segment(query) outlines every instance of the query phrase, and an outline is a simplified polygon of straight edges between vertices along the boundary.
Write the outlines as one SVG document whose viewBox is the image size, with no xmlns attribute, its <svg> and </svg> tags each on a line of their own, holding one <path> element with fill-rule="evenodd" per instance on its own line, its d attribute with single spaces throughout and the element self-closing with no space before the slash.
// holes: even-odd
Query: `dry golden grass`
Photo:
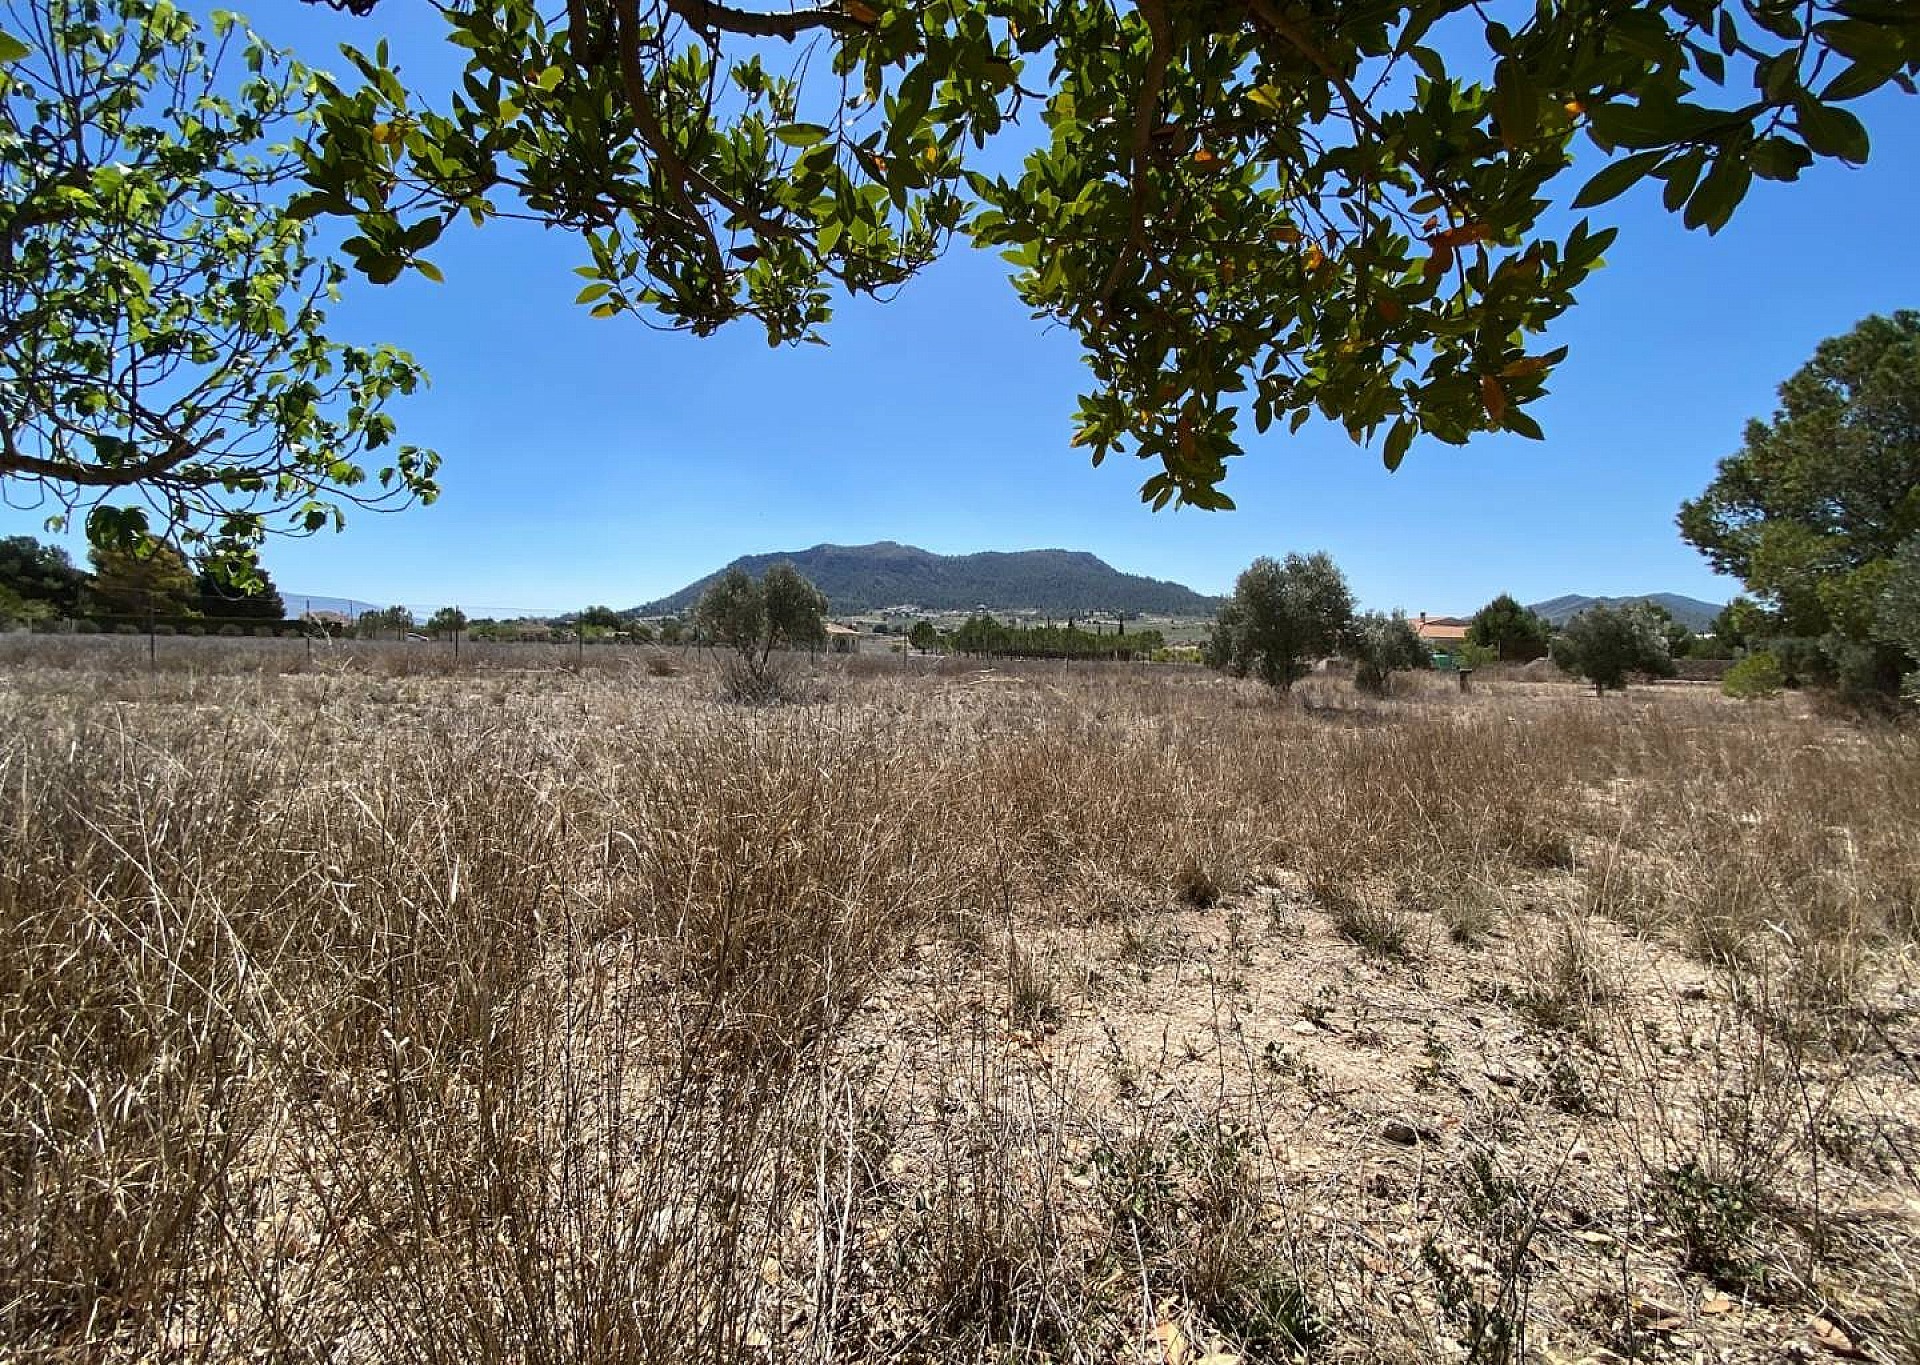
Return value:
<svg viewBox="0 0 1920 1365">
<path fill-rule="evenodd" d="M 1598 701 L 1571 687 L 1501 683 L 1462 697 L 1432 681 L 1385 702 L 1315 679 L 1286 701 L 1187 669 L 825 665 L 803 681 L 808 703 L 760 710 L 721 704 L 711 663 L 605 656 L 586 672 L 508 667 L 508 654 L 444 676 L 391 655 L 209 650 L 155 676 L 128 670 L 117 641 L 12 660 L 0 678 L 0 1357 L 28 1360 L 445 1362 L 1430 1360 L 1787 1359 L 1852 1352 L 1909 1365 L 1920 1351 L 1920 1084 L 1914 942 L 1920 926 L 1920 747 L 1911 736 L 1668 688 Z"/>
</svg>

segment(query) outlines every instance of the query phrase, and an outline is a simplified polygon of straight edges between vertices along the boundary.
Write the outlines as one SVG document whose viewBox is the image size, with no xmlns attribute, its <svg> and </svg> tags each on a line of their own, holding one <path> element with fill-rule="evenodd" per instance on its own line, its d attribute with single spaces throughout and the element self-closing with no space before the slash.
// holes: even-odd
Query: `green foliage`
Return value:
<svg viewBox="0 0 1920 1365">
<path fill-rule="evenodd" d="M 1899 550 L 1876 610 L 1877 635 L 1881 641 L 1903 651 L 1909 660 L 1920 661 L 1920 533 L 1906 540 Z M 1911 668 L 1903 681 L 1903 694 L 1920 701 L 1920 668 Z"/>
<path fill-rule="evenodd" d="M 1881 639 L 1876 619 L 1902 543 L 1920 532 L 1920 312 L 1900 311 L 1889 317 L 1871 316 L 1845 335 L 1821 342 L 1811 360 L 1780 387 L 1781 406 L 1770 422 L 1749 422 L 1742 451 L 1721 461 L 1717 475 L 1701 497 L 1683 504 L 1678 520 L 1683 536 L 1701 550 L 1718 570 L 1741 577 L 1755 597 L 1772 609 L 1779 633 L 1800 637 L 1832 636 L 1829 657 L 1864 689 L 1891 684 L 1900 661 Z M 1729 628 L 1751 635 L 1757 626 L 1729 619 Z"/>
<path fill-rule="evenodd" d="M 53 608 L 43 600 L 26 598 L 4 583 L 0 583 L 0 630 L 8 630 L 23 627 L 36 627 L 52 620 L 55 614 Z"/>
<path fill-rule="evenodd" d="M 737 651 L 756 680 L 763 680 L 773 648 L 805 646 L 825 639 L 826 598 L 789 564 L 771 566 L 758 581 L 739 568 L 730 569 L 709 588 L 694 610 L 694 626 L 704 638 Z"/>
<path fill-rule="evenodd" d="M 627 626 L 627 618 L 608 606 L 594 604 L 577 614 L 575 621 L 578 626 L 584 629 L 595 629 L 607 632 L 618 632 Z"/>
<path fill-rule="evenodd" d="M 1722 690 L 1725 696 L 1743 700 L 1765 699 L 1776 695 L 1786 684 L 1786 676 L 1777 657 L 1767 651 L 1758 651 L 1750 654 L 1729 669 L 1722 681 Z"/>
<path fill-rule="evenodd" d="M 369 611 L 360 615 L 355 621 L 356 633 L 363 639 L 377 639 L 390 634 L 394 639 L 402 639 L 415 627 L 415 619 L 411 610 L 403 605 L 395 605 L 385 609 Z"/>
<path fill-rule="evenodd" d="M 124 625 L 160 617 L 192 617 L 199 606 L 199 581 L 181 553 L 166 543 L 149 542 L 129 547 L 96 544 L 89 552 L 94 574 L 88 581 L 83 604 L 90 614 L 113 619 Z"/>
<path fill-rule="evenodd" d="M 199 613 L 209 618 L 283 621 L 286 617 L 286 607 L 281 594 L 264 568 L 255 563 L 241 585 L 235 583 L 215 565 L 204 566 L 197 579 Z"/>
<path fill-rule="evenodd" d="M 1681 1237 L 1687 1269 L 1709 1276 L 1716 1284 L 1734 1288 L 1745 1287 L 1757 1270 L 1747 1245 L 1761 1213 L 1762 1193 L 1753 1179 L 1719 1177 L 1697 1162 L 1690 1160 L 1664 1173 L 1654 1190 L 1656 1205 Z"/>
<path fill-rule="evenodd" d="M 53 545 L 44 545 L 28 535 L 0 538 L 0 589 L 10 593 L 23 604 L 42 604 L 52 616 L 71 616 L 79 610 L 87 575 L 73 564 L 65 550 Z"/>
<path fill-rule="evenodd" d="M 1675 671 L 1660 622 L 1642 603 L 1624 607 L 1594 606 L 1574 617 L 1554 640 L 1551 652 L 1554 663 L 1566 671 L 1593 681 L 1596 691 L 1625 688 L 1628 674 L 1635 672 L 1670 678 Z"/>
<path fill-rule="evenodd" d="M 1453 651 L 1453 663 L 1455 668 L 1461 670 L 1473 670 L 1487 667 L 1499 661 L 1499 655 L 1496 649 L 1476 644 L 1469 639 L 1458 645 Z"/>
<path fill-rule="evenodd" d="M 1213 508 L 1241 426 L 1326 416 L 1397 465 L 1417 434 L 1459 444 L 1478 430 L 1541 434 L 1527 411 L 1565 351 L 1526 348 L 1569 305 L 1615 235 L 1574 214 L 1651 176 L 1690 226 L 1722 227 L 1756 177 L 1790 181 L 1818 159 L 1864 160 L 1869 135 L 1844 103 L 1890 83 L 1910 91 L 1920 59 L 1920 16 L 1889 0 L 1818 0 L 1804 9 L 1732 0 L 1569 0 L 1519 11 L 1517 28 L 1483 16 L 1469 0 L 1361 5 L 1052 4 L 1042 0 L 959 0 L 937 8 L 883 0 L 761 11 L 701 0 L 667 0 L 654 11 L 605 0 L 572 0 L 561 17 L 529 0 L 438 5 L 467 69 L 445 99 L 409 88 L 383 48 L 347 51 L 362 83 L 327 82 L 297 211 L 352 218 L 348 253 L 371 280 L 434 270 L 424 255 L 451 222 L 525 212 L 581 237 L 580 305 L 707 334 L 734 319 L 757 319 L 772 343 L 819 339 L 835 291 L 883 296 L 937 257 L 957 233 L 1002 253 L 1023 303 L 1078 335 L 1096 383 L 1078 411 L 1078 445 L 1158 462 L 1141 495 Z M 1039 122 L 1010 137 L 1035 144 L 1013 177 L 977 173 L 968 159 L 1038 103 Z M 1569 178 L 1581 139 L 1616 158 L 1583 186 Z"/>
<path fill-rule="evenodd" d="M 341 522 L 343 504 L 382 508 L 434 497 L 435 454 L 401 445 L 371 478 L 360 461 L 392 447 L 389 400 L 421 385 L 423 374 L 403 351 L 341 344 L 325 335 L 326 307 L 345 271 L 315 254 L 308 226 L 279 207 L 299 159 L 288 145 L 317 98 L 316 78 L 221 12 L 212 16 L 212 45 L 187 12 L 164 0 L 47 0 L 22 34 L 27 51 L 0 70 L 0 477 L 64 509 L 56 523 L 84 507 L 93 544 L 126 547 L 150 535 L 199 545 L 242 565 L 268 530 L 305 534 Z M 245 70 L 219 69 L 222 53 L 241 59 Z M 113 504 L 114 494 L 136 490 L 138 499 Z"/>
<path fill-rule="evenodd" d="M 1021 627 L 1001 623 L 991 615 L 979 614 L 968 618 L 951 636 L 950 645 L 960 653 L 1013 657 L 1087 659 L 1122 659 L 1148 657 L 1165 646 L 1163 634 L 1156 630 L 1139 631 L 1129 635 L 1106 635 L 1072 626 Z"/>
<path fill-rule="evenodd" d="M 1370 611 L 1353 621 L 1346 644 L 1346 652 L 1355 662 L 1355 685 L 1362 690 L 1378 695 L 1385 695 L 1393 672 L 1431 668 L 1432 660 L 1429 648 L 1417 635 L 1401 611 L 1388 615 Z"/>
<path fill-rule="evenodd" d="M 1746 596 L 1738 596 L 1728 603 L 1715 617 L 1710 628 L 1715 639 L 1732 648 L 1738 649 L 1747 645 L 1751 639 L 1772 636 L 1780 633 L 1780 622 L 1777 615 Z"/>
<path fill-rule="evenodd" d="M 1251 676 L 1286 691 L 1318 660 L 1338 651 L 1352 618 L 1352 595 L 1343 575 L 1324 551 L 1308 555 L 1289 554 L 1283 564 L 1266 557 L 1259 558 L 1237 578 L 1234 593 L 1218 614 L 1205 651 L 1206 663 L 1240 677 Z"/>
<path fill-rule="evenodd" d="M 458 607 L 441 607 L 429 617 L 425 627 L 428 634 L 437 638 L 447 638 L 460 635 L 467 630 L 468 622 L 466 615 Z"/>
<path fill-rule="evenodd" d="M 1757 640 L 1759 648 L 1772 655 L 1781 667 L 1784 685 L 1790 688 L 1832 684 L 1836 677 L 1833 662 L 1820 639 L 1795 636 L 1774 636 Z"/>
<path fill-rule="evenodd" d="M 1647 601 L 1638 604 L 1654 621 L 1665 642 L 1669 659 L 1689 656 L 1695 638 L 1691 630 L 1675 619 L 1667 608 L 1657 602 Z"/>
<path fill-rule="evenodd" d="M 1548 652 L 1551 630 L 1547 622 L 1523 606 L 1509 594 L 1503 593 L 1489 602 L 1476 613 L 1469 624 L 1467 638 L 1470 643 L 1494 651 L 1499 660 L 1512 662 L 1525 662 L 1542 657 Z"/>
<path fill-rule="evenodd" d="M 909 642 L 916 651 L 929 652 L 938 648 L 940 643 L 939 631 L 928 621 L 922 620 L 916 622 L 909 632 Z"/>
<path fill-rule="evenodd" d="M 789 563 L 780 563 L 767 568 L 760 585 L 764 594 L 770 642 L 788 648 L 819 645 L 826 640 L 825 621 L 828 604 L 824 595 Z"/>
</svg>

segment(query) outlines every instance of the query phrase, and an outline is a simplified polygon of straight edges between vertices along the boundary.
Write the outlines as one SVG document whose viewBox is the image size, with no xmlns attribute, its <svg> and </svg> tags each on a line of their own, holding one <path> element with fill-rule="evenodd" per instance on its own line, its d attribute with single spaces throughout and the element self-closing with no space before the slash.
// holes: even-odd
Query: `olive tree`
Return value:
<svg viewBox="0 0 1920 1365">
<path fill-rule="evenodd" d="M 1592 606 L 1570 620 L 1552 643 L 1551 657 L 1562 670 L 1592 681 L 1597 695 L 1608 689 L 1624 689 L 1628 674 L 1636 672 L 1670 678 L 1675 671 L 1660 621 L 1640 603 L 1621 607 Z"/>
<path fill-rule="evenodd" d="M 758 581 L 737 565 L 725 571 L 704 593 L 693 610 L 693 625 L 703 637 L 737 652 L 741 674 L 728 680 L 729 690 L 742 699 L 767 700 L 778 692 L 770 658 L 774 649 L 807 646 L 825 639 L 826 597 L 790 564 L 780 563 L 769 567 Z"/>
<path fill-rule="evenodd" d="M 1362 690 L 1383 696 L 1389 688 L 1392 673 L 1432 668 L 1432 654 L 1400 610 L 1390 615 L 1370 611 L 1355 619 L 1348 631 L 1345 651 L 1355 664 L 1355 685 Z"/>
<path fill-rule="evenodd" d="M 1232 597 L 1220 608 L 1204 653 L 1209 665 L 1241 677 L 1252 675 L 1284 692 L 1309 671 L 1314 661 L 1336 653 L 1347 635 L 1354 601 L 1344 576 L 1325 552 L 1308 555 L 1289 554 L 1283 563 L 1262 556 L 1238 577 Z"/>
<path fill-rule="evenodd" d="M 288 182 L 301 163 L 292 143 L 321 91 L 315 75 L 218 10 L 205 29 L 169 0 L 10 0 L 0 7 L 0 488 L 11 502 L 48 508 L 56 528 L 81 511 L 92 544 L 124 547 L 155 536 L 206 549 L 225 575 L 249 580 L 251 553 L 268 531 L 308 533 L 342 522 L 344 505 L 385 508 L 434 498 L 435 454 L 398 444 L 388 402 L 425 382 L 413 359 L 393 347 L 348 345 L 327 335 L 327 308 L 346 272 L 317 251 L 309 225 L 284 211 Z"/>
</svg>

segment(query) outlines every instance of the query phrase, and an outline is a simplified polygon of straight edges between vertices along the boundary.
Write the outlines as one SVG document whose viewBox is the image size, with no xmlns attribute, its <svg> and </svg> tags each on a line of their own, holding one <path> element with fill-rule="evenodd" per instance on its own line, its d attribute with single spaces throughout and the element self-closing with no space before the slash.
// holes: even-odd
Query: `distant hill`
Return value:
<svg viewBox="0 0 1920 1365">
<path fill-rule="evenodd" d="M 1672 593 L 1655 593 L 1637 596 L 1615 597 L 1597 597 L 1569 594 L 1531 605 L 1529 609 L 1558 627 L 1589 607 L 1597 605 L 1617 606 L 1644 601 L 1658 605 L 1666 609 L 1678 623 L 1695 632 L 1707 631 L 1723 605 Z"/>
<path fill-rule="evenodd" d="M 1157 615 L 1211 616 L 1219 603 L 1178 583 L 1119 572 L 1091 553 L 1052 549 L 947 556 L 888 541 L 859 546 L 819 545 L 803 550 L 744 556 L 668 596 L 633 609 L 637 615 L 652 616 L 689 611 L 710 584 L 736 566 L 756 576 L 775 563 L 787 560 L 826 594 L 834 614 L 851 614 L 908 604 L 932 611 L 964 611 L 980 606 L 999 611 L 1027 609 L 1063 616 L 1096 611 Z"/>
</svg>

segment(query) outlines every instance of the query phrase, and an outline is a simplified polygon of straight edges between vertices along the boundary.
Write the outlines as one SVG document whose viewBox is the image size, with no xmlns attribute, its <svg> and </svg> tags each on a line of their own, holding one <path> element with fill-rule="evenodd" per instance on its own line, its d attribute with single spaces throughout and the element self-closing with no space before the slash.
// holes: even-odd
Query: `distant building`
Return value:
<svg viewBox="0 0 1920 1365">
<path fill-rule="evenodd" d="M 1422 612 L 1414 623 L 1415 634 L 1424 642 L 1437 649 L 1445 651 L 1466 643 L 1470 620 L 1450 617 L 1430 617 Z"/>
<path fill-rule="evenodd" d="M 830 623 L 825 627 L 829 653 L 840 654 L 851 654 L 859 652 L 862 632 L 856 628 L 838 623 Z"/>
</svg>

